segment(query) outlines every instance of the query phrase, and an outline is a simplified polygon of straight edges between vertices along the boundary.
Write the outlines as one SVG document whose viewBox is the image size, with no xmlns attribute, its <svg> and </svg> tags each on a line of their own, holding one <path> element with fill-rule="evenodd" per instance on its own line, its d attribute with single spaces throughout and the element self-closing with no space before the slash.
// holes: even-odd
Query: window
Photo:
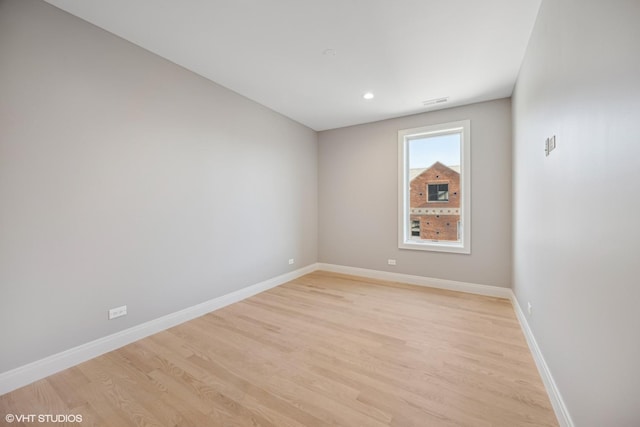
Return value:
<svg viewBox="0 0 640 427">
<path fill-rule="evenodd" d="M 461 121 L 398 131 L 399 175 L 399 193 L 398 224 L 399 248 L 470 254 L 470 120 Z"/>
<path fill-rule="evenodd" d="M 428 184 L 428 202 L 440 202 L 449 200 L 448 188 L 448 184 Z"/>
<path fill-rule="evenodd" d="M 420 221 L 418 220 L 412 220 L 411 223 L 411 236 L 420 236 Z"/>
</svg>

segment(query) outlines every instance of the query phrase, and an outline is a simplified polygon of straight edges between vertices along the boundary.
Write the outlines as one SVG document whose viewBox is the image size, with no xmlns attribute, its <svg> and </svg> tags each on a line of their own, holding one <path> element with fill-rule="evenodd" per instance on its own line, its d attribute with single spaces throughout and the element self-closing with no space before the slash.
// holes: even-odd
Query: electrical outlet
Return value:
<svg viewBox="0 0 640 427">
<path fill-rule="evenodd" d="M 396 265 L 396 260 L 394 259 L 388 259 L 388 265 Z"/>
<path fill-rule="evenodd" d="M 533 314 L 532 313 L 532 304 L 529 302 L 527 302 L 527 310 L 529 315 Z"/>
<path fill-rule="evenodd" d="M 125 316 L 127 313 L 127 307 L 126 305 L 111 309 L 110 308 L 108 317 L 110 321 L 111 320 L 120 317 Z"/>
<path fill-rule="evenodd" d="M 292 258 L 288 260 L 288 264 L 291 265 L 295 264 L 293 263 L 295 262 L 293 258 Z"/>
</svg>

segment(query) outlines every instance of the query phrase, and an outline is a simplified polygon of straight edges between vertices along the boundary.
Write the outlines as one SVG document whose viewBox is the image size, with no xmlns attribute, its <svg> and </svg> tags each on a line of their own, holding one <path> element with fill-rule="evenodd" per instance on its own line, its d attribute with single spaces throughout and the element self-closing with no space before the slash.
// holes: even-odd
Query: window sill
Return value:
<svg viewBox="0 0 640 427">
<path fill-rule="evenodd" d="M 464 247 L 463 243 L 455 242 L 419 242 L 410 240 L 399 243 L 399 249 L 415 250 L 439 252 L 466 254 L 470 254 L 470 247 Z"/>
</svg>

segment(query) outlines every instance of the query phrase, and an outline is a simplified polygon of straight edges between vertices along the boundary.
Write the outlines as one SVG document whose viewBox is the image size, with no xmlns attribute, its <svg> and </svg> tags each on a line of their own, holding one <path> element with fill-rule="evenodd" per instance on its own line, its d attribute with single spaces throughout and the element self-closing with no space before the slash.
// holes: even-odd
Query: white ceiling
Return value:
<svg viewBox="0 0 640 427">
<path fill-rule="evenodd" d="M 530 35 L 541 0 L 157 0 L 45 0 L 54 5 L 316 130 L 324 130 L 464 104 L 510 96 Z M 422 101 L 449 96 L 449 102 L 425 108 Z M 366 101 L 361 96 L 369 90 L 375 94 L 374 100 Z M 325 54 L 326 49 L 333 49 L 335 54 Z"/>
</svg>

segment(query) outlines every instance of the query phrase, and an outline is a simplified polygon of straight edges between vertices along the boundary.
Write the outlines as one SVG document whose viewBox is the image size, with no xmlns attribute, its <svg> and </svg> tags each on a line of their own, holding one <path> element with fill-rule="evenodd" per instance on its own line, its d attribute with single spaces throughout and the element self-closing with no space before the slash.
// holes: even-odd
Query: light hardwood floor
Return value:
<svg viewBox="0 0 640 427">
<path fill-rule="evenodd" d="M 0 414 L 82 414 L 83 422 L 69 426 L 326 426 L 558 426 L 555 416 L 509 300 L 385 282 L 317 271 L 243 301 L 139 341 L 0 397 Z"/>
</svg>

